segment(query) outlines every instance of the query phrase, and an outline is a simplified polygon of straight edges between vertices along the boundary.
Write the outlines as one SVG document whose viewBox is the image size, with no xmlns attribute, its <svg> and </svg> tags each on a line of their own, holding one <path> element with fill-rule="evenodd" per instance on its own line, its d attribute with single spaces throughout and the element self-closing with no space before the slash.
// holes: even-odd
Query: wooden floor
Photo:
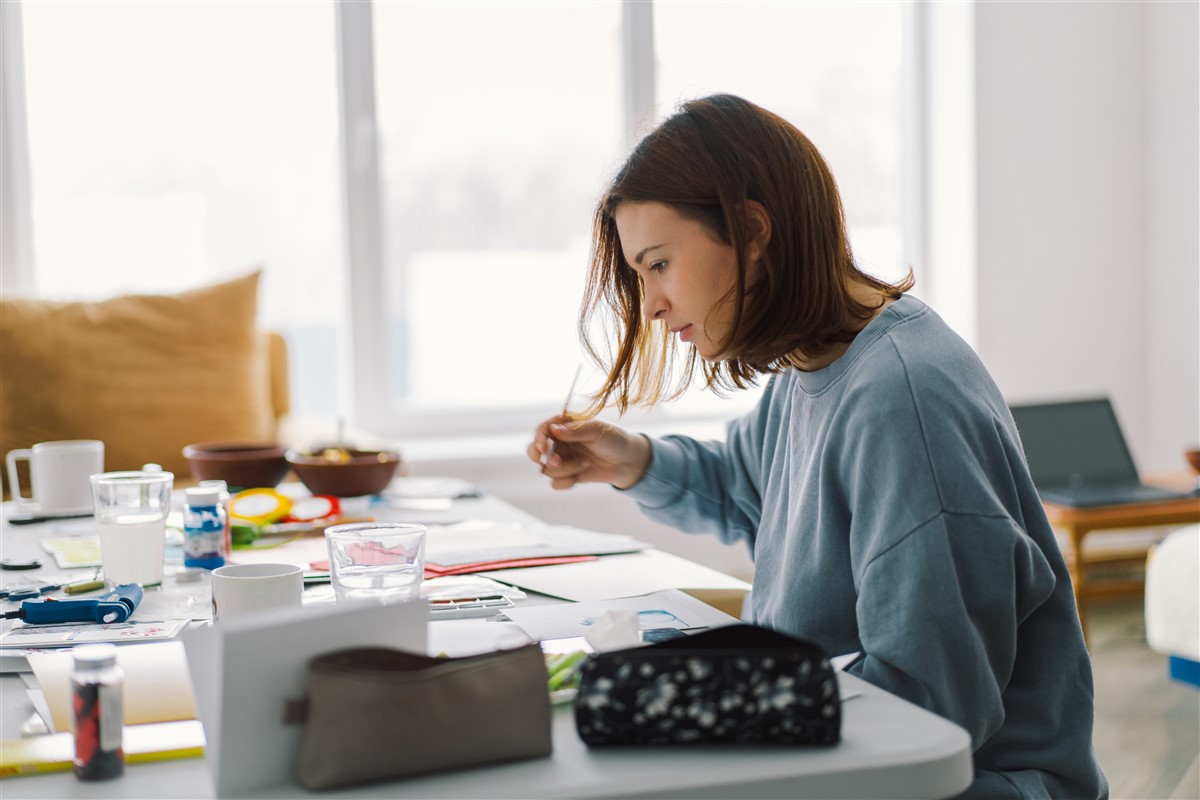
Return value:
<svg viewBox="0 0 1200 800">
<path fill-rule="evenodd" d="M 1166 657 L 1151 650 L 1146 644 L 1142 600 L 1093 601 L 1089 619 L 1090 649 L 1096 686 L 1096 718 L 1094 741 L 1097 756 L 1110 782 L 1111 797 L 1117 800 L 1147 800 L 1153 798 L 1185 798 L 1200 800 L 1200 689 L 1168 678 Z"/>
</svg>

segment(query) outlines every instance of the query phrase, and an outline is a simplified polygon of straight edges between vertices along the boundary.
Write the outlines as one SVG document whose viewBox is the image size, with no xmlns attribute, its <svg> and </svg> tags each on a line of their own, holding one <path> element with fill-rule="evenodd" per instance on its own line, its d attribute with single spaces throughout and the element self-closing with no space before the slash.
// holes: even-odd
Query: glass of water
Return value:
<svg viewBox="0 0 1200 800">
<path fill-rule="evenodd" d="M 426 534 L 426 526 L 420 524 L 372 522 L 333 526 L 326 529 L 325 535 L 329 557 L 331 580 L 337 600 L 374 599 L 387 603 L 417 600 L 424 569 Z"/>
</svg>

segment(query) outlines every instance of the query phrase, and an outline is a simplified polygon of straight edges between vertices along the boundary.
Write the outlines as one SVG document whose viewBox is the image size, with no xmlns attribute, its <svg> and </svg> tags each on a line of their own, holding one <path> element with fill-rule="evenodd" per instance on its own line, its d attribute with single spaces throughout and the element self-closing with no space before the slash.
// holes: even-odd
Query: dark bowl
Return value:
<svg viewBox="0 0 1200 800">
<path fill-rule="evenodd" d="M 302 483 L 314 494 L 323 494 L 341 497 L 354 497 L 378 494 L 388 487 L 403 460 L 396 450 L 365 450 L 349 448 L 330 448 L 319 452 L 287 451 L 286 459 Z"/>
<path fill-rule="evenodd" d="M 198 480 L 225 480 L 231 490 L 254 488 L 274 488 L 284 479 L 290 467 L 285 457 L 286 447 L 273 443 L 251 442 L 211 442 L 187 445 L 182 452 L 189 464 L 193 476 Z"/>
</svg>

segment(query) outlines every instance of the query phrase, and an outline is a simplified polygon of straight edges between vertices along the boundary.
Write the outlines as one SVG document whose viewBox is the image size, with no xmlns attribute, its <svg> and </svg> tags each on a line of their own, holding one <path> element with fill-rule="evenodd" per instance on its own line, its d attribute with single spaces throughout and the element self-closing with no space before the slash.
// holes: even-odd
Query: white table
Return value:
<svg viewBox="0 0 1200 800">
<path fill-rule="evenodd" d="M 588 749 L 577 736 L 570 707 L 556 709 L 553 720 L 554 753 L 548 758 L 416 778 L 314 796 L 455 798 L 606 797 L 949 797 L 967 788 L 973 778 L 969 735 L 960 727 L 856 678 L 842 674 L 844 690 L 861 693 L 843 704 L 842 742 L 831 748 L 706 748 Z M 202 758 L 130 765 L 121 779 L 99 783 L 78 782 L 69 772 L 11 778 L 0 782 L 0 796 L 7 798 L 212 798 L 212 783 Z M 31 709 L 22 679 L 12 673 L 0 675 L 0 737 L 12 738 Z M 455 515 L 517 520 L 529 517 L 494 498 L 456 502 Z M 4 557 L 17 557 L 35 551 L 37 531 L 4 526 L 0 533 Z M 254 796 L 274 798 L 310 796 L 299 786 L 282 786 Z"/>
</svg>

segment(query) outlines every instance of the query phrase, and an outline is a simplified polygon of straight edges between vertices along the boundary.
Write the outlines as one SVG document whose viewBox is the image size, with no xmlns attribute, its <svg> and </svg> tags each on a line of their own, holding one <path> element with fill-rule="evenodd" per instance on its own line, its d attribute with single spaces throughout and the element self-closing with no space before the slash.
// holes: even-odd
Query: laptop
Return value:
<svg viewBox="0 0 1200 800">
<path fill-rule="evenodd" d="M 1042 500 L 1066 506 L 1087 507 L 1144 503 L 1190 497 L 1189 493 L 1141 483 L 1133 459 L 1108 397 L 1062 402 L 1011 406 L 1034 483 Z"/>
</svg>

